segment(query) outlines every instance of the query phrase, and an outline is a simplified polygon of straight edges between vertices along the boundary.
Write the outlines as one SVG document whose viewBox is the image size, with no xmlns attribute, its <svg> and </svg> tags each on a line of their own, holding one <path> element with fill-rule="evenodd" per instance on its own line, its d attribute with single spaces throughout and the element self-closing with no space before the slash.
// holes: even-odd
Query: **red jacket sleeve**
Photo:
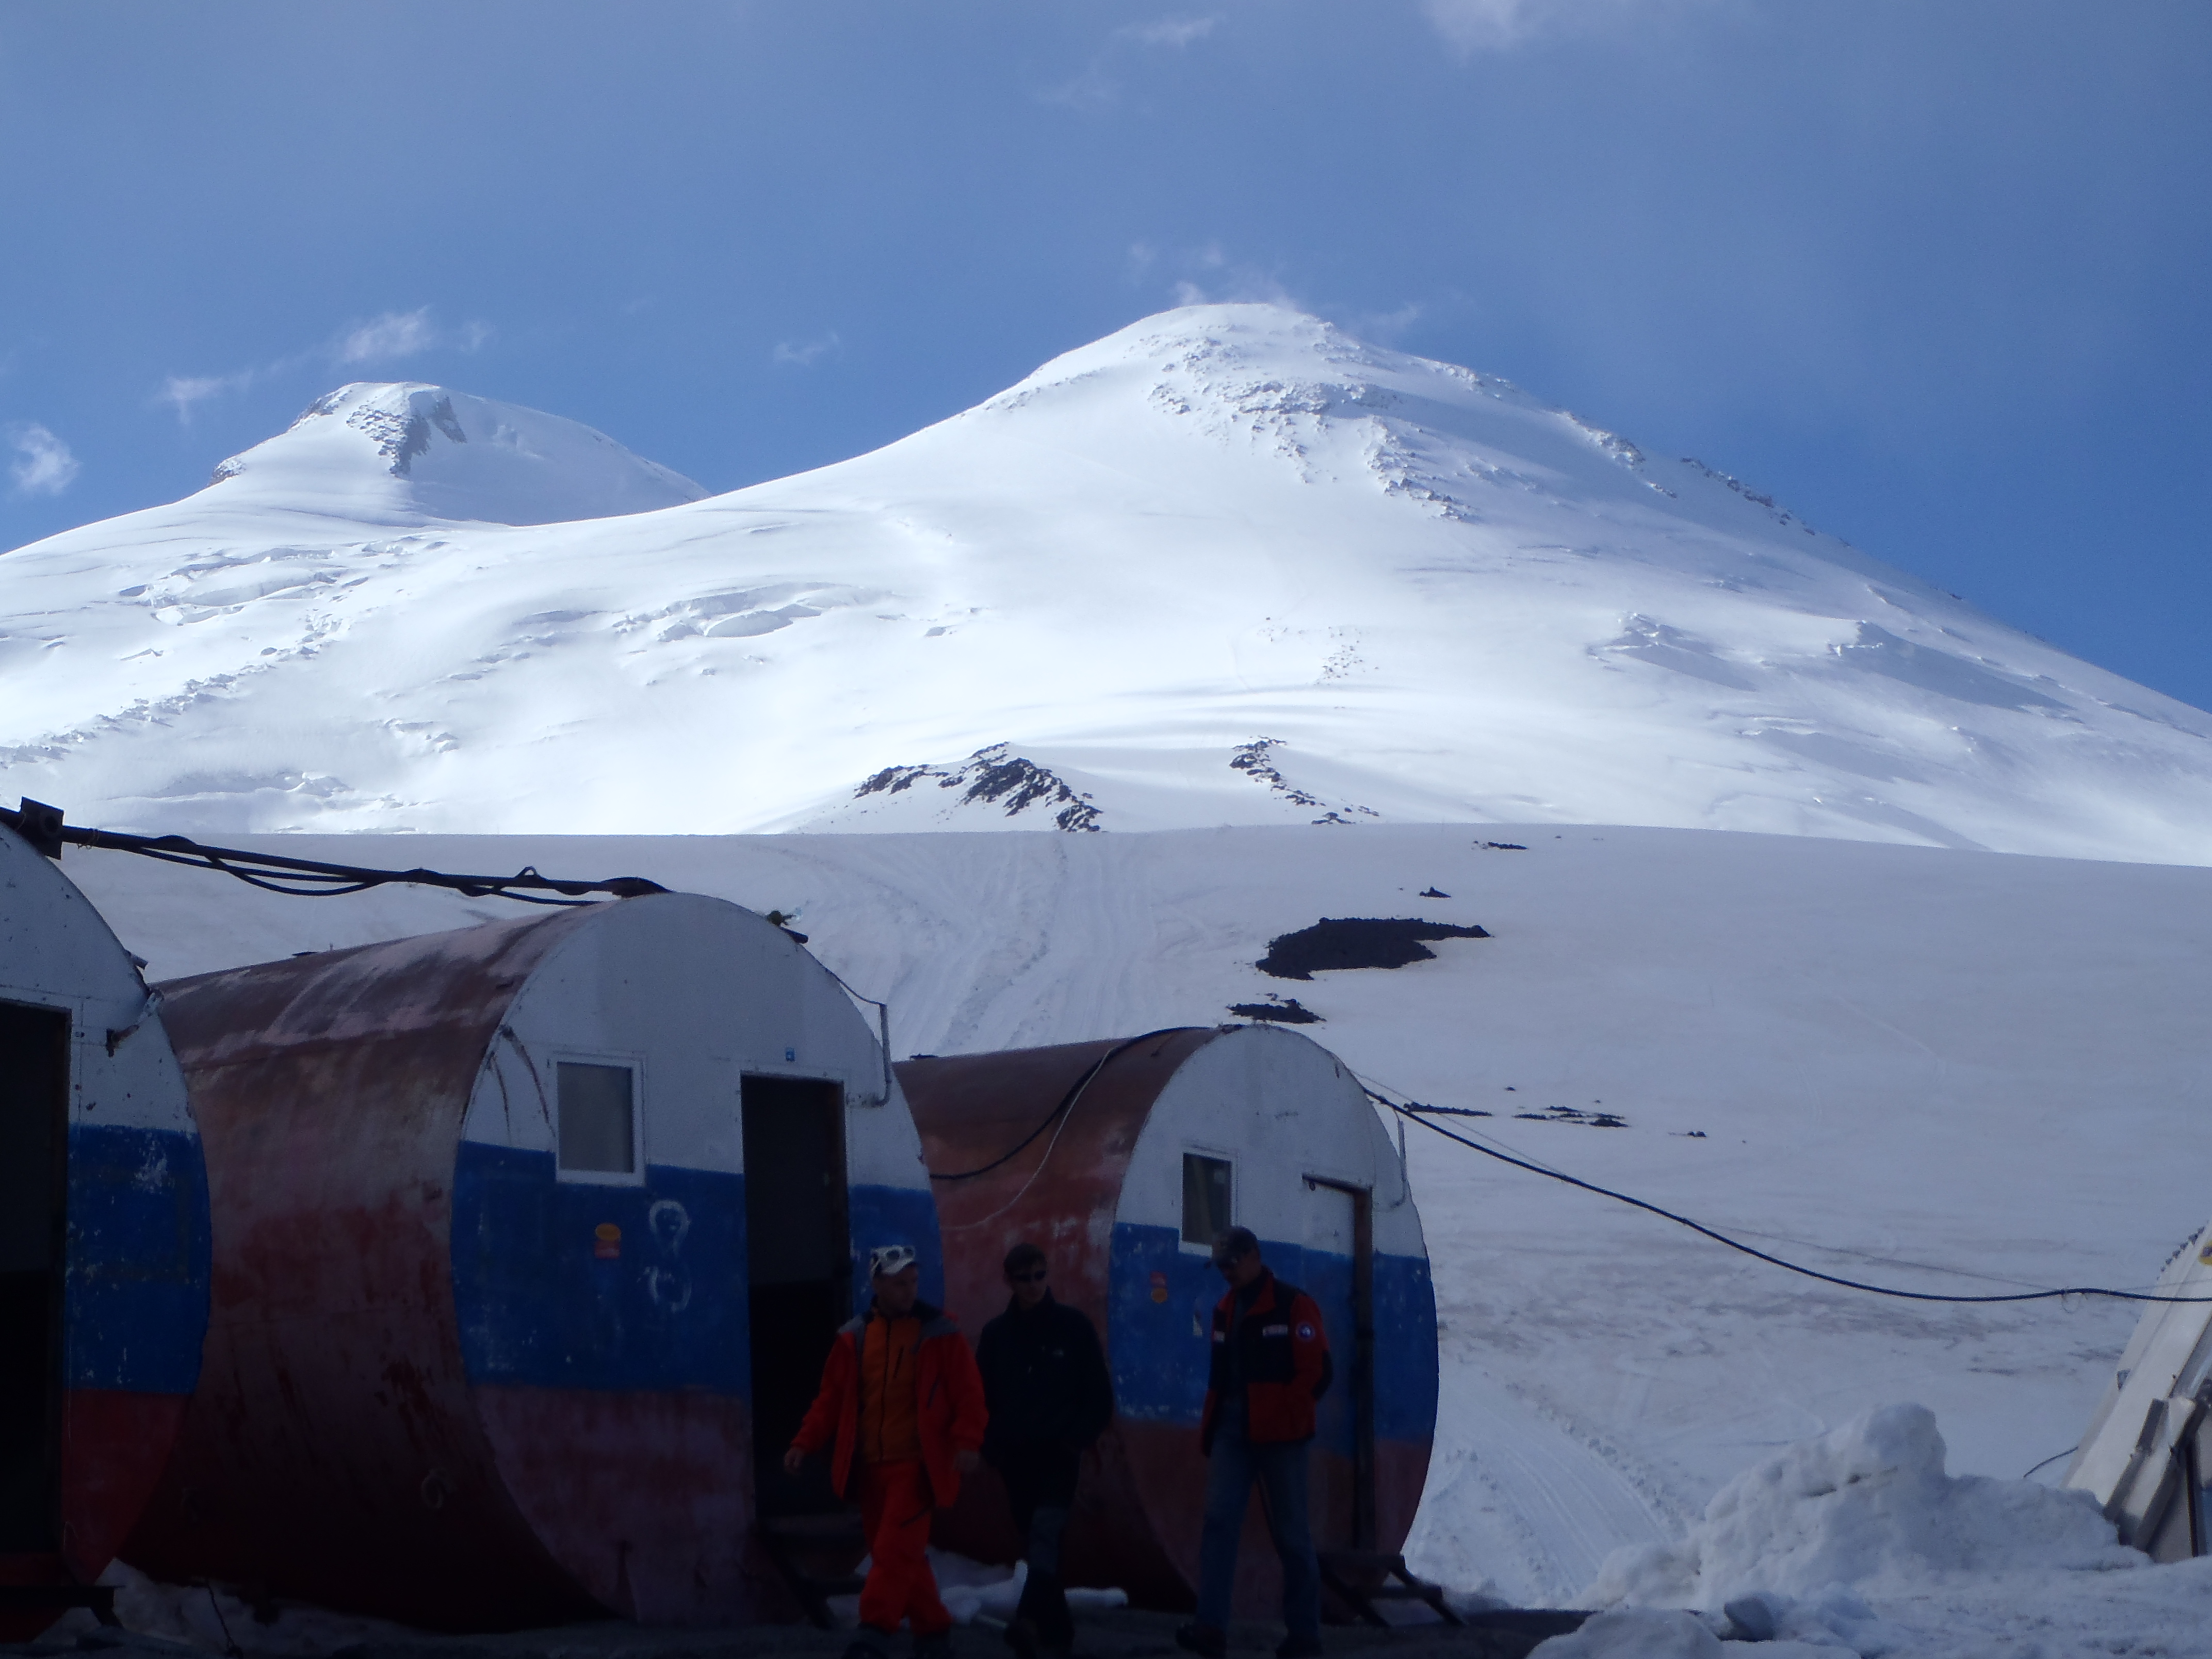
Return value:
<svg viewBox="0 0 2212 1659">
<path fill-rule="evenodd" d="M 833 1443 L 840 1418 L 848 1407 L 857 1377 L 857 1361 L 851 1336 L 842 1333 L 829 1351 L 818 1393 L 793 1439 L 793 1443 L 806 1453 L 817 1453 Z"/>
<path fill-rule="evenodd" d="M 1328 1390 L 1334 1372 L 1326 1329 L 1319 1306 L 1310 1296 L 1302 1292 L 1294 1303 L 1291 1315 L 1294 1382 L 1311 1398 L 1317 1400 Z"/>
</svg>

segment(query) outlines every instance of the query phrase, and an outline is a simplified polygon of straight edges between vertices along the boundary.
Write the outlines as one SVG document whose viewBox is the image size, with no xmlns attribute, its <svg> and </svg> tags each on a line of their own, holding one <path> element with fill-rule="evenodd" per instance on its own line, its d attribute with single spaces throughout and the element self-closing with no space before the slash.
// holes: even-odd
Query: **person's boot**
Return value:
<svg viewBox="0 0 2212 1659">
<path fill-rule="evenodd" d="M 1024 1600 L 1030 1604 L 1029 1612 L 1038 1634 L 1039 1646 L 1048 1655 L 1065 1656 L 1073 1648 L 1074 1627 L 1063 1585 L 1056 1573 L 1031 1573 Z"/>
<path fill-rule="evenodd" d="M 1026 1613 L 1018 1612 L 1007 1625 L 1004 1633 L 1004 1640 L 1018 1659 L 1039 1659 L 1040 1633 L 1036 1621 Z"/>
<path fill-rule="evenodd" d="M 858 1627 L 852 1641 L 845 1650 L 842 1659 L 890 1659 L 890 1648 L 895 1632 L 863 1624 Z"/>
<path fill-rule="evenodd" d="M 1193 1620 L 1179 1626 L 1174 1634 L 1177 1646 L 1204 1659 L 1224 1659 L 1227 1650 L 1225 1633 L 1220 1627 L 1204 1624 Z"/>
<path fill-rule="evenodd" d="M 1317 1635 L 1292 1635 L 1287 1636 L 1276 1650 L 1277 1659 L 1320 1659 L 1324 1650 Z"/>
<path fill-rule="evenodd" d="M 925 1634 L 918 1631 L 913 1636 L 913 1659 L 951 1659 L 951 1642 L 950 1631 L 941 1631 Z"/>
</svg>

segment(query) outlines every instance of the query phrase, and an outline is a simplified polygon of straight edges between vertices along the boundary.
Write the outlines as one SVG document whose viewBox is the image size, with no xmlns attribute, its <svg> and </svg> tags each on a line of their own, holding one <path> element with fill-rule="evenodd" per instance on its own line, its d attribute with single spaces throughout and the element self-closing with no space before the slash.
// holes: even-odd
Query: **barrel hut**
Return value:
<svg viewBox="0 0 2212 1659">
<path fill-rule="evenodd" d="M 2120 1540 L 2164 1562 L 2212 1554 L 2212 1224 L 2208 1224 L 2166 1263 L 2156 1291 L 2163 1300 L 2148 1304 L 2062 1480 L 2065 1487 L 2089 1492 L 2116 1526 Z"/>
<path fill-rule="evenodd" d="M 859 1288 L 866 1245 L 905 1241 L 921 1253 L 926 1295 L 942 1294 L 937 1226 L 918 1141 L 872 1026 L 790 933 L 739 907 L 694 895 L 660 894 L 202 975 L 162 988 L 206 1143 L 217 1226 L 207 1364 L 173 1465 L 125 1556 L 158 1577 L 216 1579 L 336 1607 L 448 1630 L 511 1628 L 613 1615 L 654 1624 L 724 1624 L 789 1612 L 787 1593 L 757 1547 L 756 1516 L 835 1507 L 826 1490 L 789 1480 L 777 1465 Z"/>
<path fill-rule="evenodd" d="M 1323 1310 L 1336 1376 L 1320 1412 L 1311 1493 L 1316 1544 L 1343 1583 L 1401 1550 L 1424 1486 L 1437 1402 L 1437 1320 L 1425 1244 L 1400 1154 L 1357 1079 L 1324 1048 L 1279 1028 L 1230 1026 L 1159 1031 L 1136 1038 L 952 1057 L 915 1057 L 897 1067 L 935 1179 L 949 1302 L 971 1334 L 1008 1302 L 1000 1264 L 1013 1243 L 1032 1241 L 1048 1255 L 1054 1294 L 1091 1316 L 1104 1340 L 1115 1390 L 1117 1414 L 1085 1474 L 1063 1546 L 1070 1583 L 1126 1588 L 1137 1605 L 1186 1609 L 1195 1595 L 1206 1466 L 1196 1444 L 1210 1354 L 1210 1316 L 1224 1288 L 1209 1258 L 1212 1238 L 1231 1224 L 1252 1229 L 1277 1275 L 1311 1292 Z M 982 1559 L 1011 1560 L 1017 1548 L 1001 1487 L 984 1480 L 939 1522 L 939 1542 Z M 1279 1574 L 1255 1502 L 1237 1589 L 1240 1613 L 1272 1616 L 1279 1603 Z"/>
<path fill-rule="evenodd" d="M 0 1640 L 22 1638 L 46 1626 L 106 1567 L 159 1482 L 199 1371 L 209 1307 L 209 1211 L 202 1156 L 182 1077 L 140 967 L 60 868 L 11 830 L 0 828 Z"/>
</svg>

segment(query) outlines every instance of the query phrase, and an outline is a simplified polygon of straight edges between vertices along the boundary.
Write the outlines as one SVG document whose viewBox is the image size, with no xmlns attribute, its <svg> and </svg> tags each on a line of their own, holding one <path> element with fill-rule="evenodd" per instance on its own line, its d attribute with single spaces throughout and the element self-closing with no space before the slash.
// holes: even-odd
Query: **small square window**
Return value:
<svg viewBox="0 0 2212 1659">
<path fill-rule="evenodd" d="M 1231 1226 L 1232 1165 L 1228 1160 L 1188 1152 L 1184 1155 L 1182 1239 L 1184 1243 L 1211 1246 L 1219 1233 Z"/>
<path fill-rule="evenodd" d="M 635 1173 L 635 1076 L 628 1066 L 562 1061 L 558 1063 L 559 1164 L 563 1172 L 628 1175 Z"/>
</svg>

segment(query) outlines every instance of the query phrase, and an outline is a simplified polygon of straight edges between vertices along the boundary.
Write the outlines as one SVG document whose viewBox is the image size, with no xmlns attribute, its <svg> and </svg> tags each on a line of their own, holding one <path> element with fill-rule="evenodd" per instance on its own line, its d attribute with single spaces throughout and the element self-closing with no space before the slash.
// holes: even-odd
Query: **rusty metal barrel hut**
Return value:
<svg viewBox="0 0 2212 1659">
<path fill-rule="evenodd" d="M 1358 1083 L 1326 1048 L 1279 1028 L 1231 1026 L 1159 1031 L 1135 1039 L 905 1061 L 897 1069 L 936 1179 L 950 1306 L 972 1333 L 1007 1304 L 1000 1262 L 1015 1241 L 1031 1240 L 1049 1254 L 1056 1296 L 1089 1314 L 1106 1340 L 1118 1415 L 1085 1474 L 1064 1548 L 1072 1582 L 1126 1588 L 1138 1605 L 1187 1608 L 1194 1597 L 1206 1466 L 1196 1441 L 1210 1352 L 1210 1315 L 1224 1288 L 1208 1258 L 1211 1240 L 1230 1224 L 1253 1229 L 1273 1269 L 1318 1298 L 1329 1332 L 1337 1376 L 1321 1410 L 1311 1493 L 1317 1546 L 1354 1574 L 1354 1557 L 1396 1554 L 1411 1527 L 1425 1479 L 1437 1402 L 1437 1328 L 1426 1251 L 1400 1154 Z M 1012 1560 L 1016 1545 L 996 1482 L 981 1480 L 939 1524 L 939 1542 L 984 1559 Z M 1240 1565 L 1239 1610 L 1272 1616 L 1280 1577 L 1255 1506 Z"/>
<path fill-rule="evenodd" d="M 53 1621 L 63 1586 L 89 1584 L 108 1564 L 159 1481 L 199 1371 L 209 1307 L 209 1212 L 201 1148 L 159 1009 L 131 956 L 74 884 L 15 832 L 0 828 L 0 1639 L 20 1639 Z"/>
<path fill-rule="evenodd" d="M 165 986 L 170 1023 L 206 1140 L 216 1228 L 208 1363 L 171 1471 L 125 1555 L 156 1577 L 240 1583 L 268 1594 L 446 1629 L 510 1628 L 614 1614 L 650 1623 L 726 1624 L 790 1609 L 752 1534 L 757 1508 L 805 1504 L 776 1467 L 863 1273 L 857 1249 L 906 1241 L 921 1252 L 927 1294 L 942 1294 L 937 1226 L 918 1141 L 871 1023 L 790 933 L 738 906 L 693 895 L 664 894 L 211 974 Z"/>
</svg>

